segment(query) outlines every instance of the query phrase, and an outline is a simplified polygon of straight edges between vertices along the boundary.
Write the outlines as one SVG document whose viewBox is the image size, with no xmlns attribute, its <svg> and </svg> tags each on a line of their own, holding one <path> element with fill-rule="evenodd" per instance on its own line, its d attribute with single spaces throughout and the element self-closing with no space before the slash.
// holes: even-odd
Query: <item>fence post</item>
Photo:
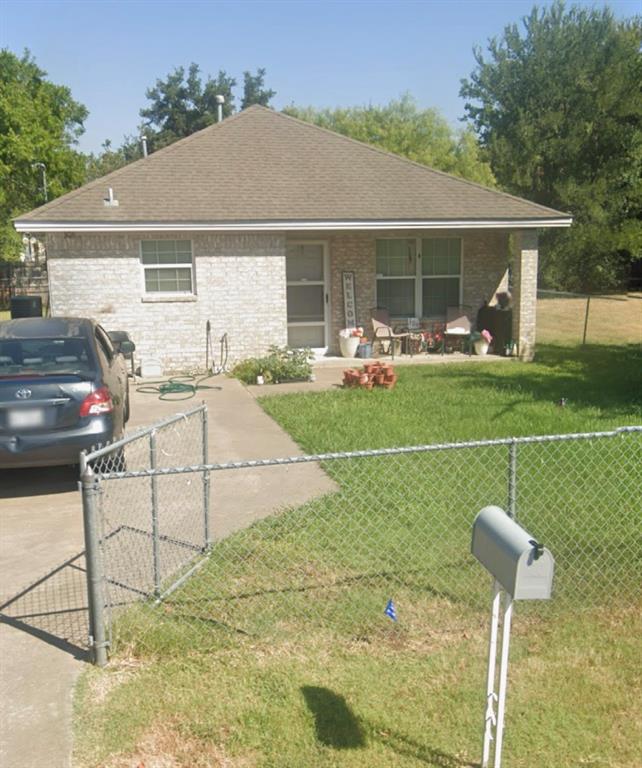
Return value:
<svg viewBox="0 0 642 768">
<path fill-rule="evenodd" d="M 203 513 L 205 549 L 209 549 L 211 545 L 210 523 L 209 519 L 210 513 L 210 473 L 206 469 L 203 473 Z M 204 405 L 202 412 L 202 461 L 204 465 L 208 465 L 208 418 L 207 409 Z"/>
<path fill-rule="evenodd" d="M 98 666 L 105 666 L 107 662 L 107 648 L 104 612 L 103 582 L 104 578 L 103 567 L 100 545 L 99 520 L 99 496 L 101 492 L 100 480 L 93 472 L 90 466 L 85 466 L 81 479 L 81 484 L 84 533 L 89 621 L 90 643 L 91 654 L 93 663 Z"/>
<path fill-rule="evenodd" d="M 584 324 L 583 335 L 582 345 L 586 345 L 587 329 L 588 325 L 589 315 L 590 302 L 591 296 L 588 294 L 587 299 Z"/>
<path fill-rule="evenodd" d="M 515 520 L 517 511 L 516 506 L 517 484 L 517 443 L 513 440 L 509 445 L 509 457 L 508 480 L 508 515 Z"/>
<path fill-rule="evenodd" d="M 151 502 L 152 524 L 152 543 L 153 565 L 154 593 L 156 597 L 160 597 L 161 591 L 160 560 L 160 547 L 159 532 L 158 509 L 158 482 L 156 474 L 151 474 Z M 150 469 L 157 469 L 157 434 L 155 428 L 150 434 Z"/>
</svg>

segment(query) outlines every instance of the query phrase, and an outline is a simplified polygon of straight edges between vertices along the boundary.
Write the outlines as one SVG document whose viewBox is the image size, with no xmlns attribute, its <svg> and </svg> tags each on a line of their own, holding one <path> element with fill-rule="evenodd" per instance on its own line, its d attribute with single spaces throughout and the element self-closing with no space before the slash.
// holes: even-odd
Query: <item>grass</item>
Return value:
<svg viewBox="0 0 642 768">
<path fill-rule="evenodd" d="M 389 473 L 373 472 L 374 459 L 325 464 L 341 490 L 259 523 L 219 544 L 207 565 L 159 611 L 140 605 L 117 632 L 121 649 L 111 667 L 84 674 L 76 696 L 76 766 L 221 766 L 238 767 L 471 766 L 479 760 L 487 635 L 487 581 L 465 558 L 471 514 L 482 498 L 501 501 L 506 495 L 503 455 L 486 448 L 462 464 L 454 453 L 403 457 Z M 576 573 L 561 566 L 555 594 L 563 610 L 516 607 L 504 762 L 517 768 L 530 766 L 634 768 L 642 751 L 638 639 L 642 630 L 639 591 L 630 581 L 634 569 L 617 574 L 637 597 L 629 607 L 622 605 L 601 569 L 605 558 L 639 536 L 639 464 L 633 452 L 624 460 L 607 440 L 603 454 L 585 442 L 553 453 L 554 463 L 543 462 L 539 453 L 520 452 L 520 504 L 529 508 L 562 566 L 572 562 L 573 545 L 598 554 L 592 583 L 604 585 L 580 611 L 567 610 L 580 585 Z M 640 352 L 635 346 L 573 348 L 543 346 L 535 363 L 403 367 L 395 392 L 338 391 L 267 398 L 261 404 L 308 451 L 342 450 L 523 434 L 600 430 L 640 421 Z M 439 557 L 449 550 L 455 567 L 431 571 L 431 539 L 440 541 Z M 393 624 L 380 615 L 391 591 L 397 602 L 400 622 Z M 583 531 L 581 512 L 594 526 Z M 392 499 L 395 512 L 392 526 L 387 501 Z"/>
<path fill-rule="evenodd" d="M 609 429 L 615 426 L 640 423 L 642 415 L 642 351 L 634 345 L 611 347 L 593 345 L 583 348 L 547 345 L 538 348 L 535 363 L 525 364 L 500 362 L 477 365 L 404 366 L 397 369 L 399 384 L 393 394 L 377 388 L 366 395 L 359 390 L 329 391 L 316 395 L 300 394 L 262 399 L 261 404 L 295 439 L 308 452 L 338 451 L 537 434 L 551 434 Z M 563 409 L 557 404 L 564 397 L 567 404 Z"/>
<path fill-rule="evenodd" d="M 604 296 L 592 296 L 589 305 L 588 320 L 586 326 L 586 339 L 589 344 L 640 344 L 642 340 L 642 294 L 638 293 Z M 558 296 L 550 294 L 541 294 L 537 302 L 537 338 L 540 343 L 564 343 L 574 345 L 582 342 L 586 317 L 587 299 L 573 296 Z"/>
</svg>

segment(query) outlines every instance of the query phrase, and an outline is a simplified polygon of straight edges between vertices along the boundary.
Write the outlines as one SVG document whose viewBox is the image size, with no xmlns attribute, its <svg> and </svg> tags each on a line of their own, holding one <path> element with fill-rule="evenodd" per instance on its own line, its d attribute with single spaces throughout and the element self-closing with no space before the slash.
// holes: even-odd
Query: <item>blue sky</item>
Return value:
<svg viewBox="0 0 642 768">
<path fill-rule="evenodd" d="M 176 66 L 196 61 L 206 75 L 224 69 L 241 83 L 243 70 L 267 69 L 266 85 L 278 91 L 272 105 L 279 109 L 287 105 L 342 106 L 387 102 L 408 90 L 422 107 L 435 106 L 454 125 L 463 113 L 463 103 L 458 95 L 460 80 L 474 69 L 473 48 L 500 34 L 506 24 L 519 21 L 534 6 L 532 0 L 424 0 L 415 2 L 294 0 L 285 2 L 239 0 L 235 2 L 146 0 L 19 0 L 0 0 L 0 46 L 19 53 L 27 46 L 53 82 L 69 86 L 75 99 L 84 104 L 90 112 L 79 146 L 83 151 L 97 151 L 107 137 L 117 144 L 139 124 L 138 110 L 146 104 L 145 90 Z M 628 17 L 640 12 L 640 0 L 612 0 L 609 4 L 618 17 Z M 603 4 L 579 2 L 587 6 Z"/>
</svg>

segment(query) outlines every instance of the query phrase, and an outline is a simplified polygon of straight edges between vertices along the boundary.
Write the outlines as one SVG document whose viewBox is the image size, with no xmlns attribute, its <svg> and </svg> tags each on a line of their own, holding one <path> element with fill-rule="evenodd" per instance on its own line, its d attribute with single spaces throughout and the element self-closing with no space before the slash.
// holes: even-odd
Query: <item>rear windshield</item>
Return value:
<svg viewBox="0 0 642 768">
<path fill-rule="evenodd" d="M 13 376 L 27 374 L 42 375 L 72 373 L 90 373 L 93 367 L 90 358 L 86 341 L 80 338 L 48 338 L 44 339 L 0 339 L 0 377 Z"/>
</svg>

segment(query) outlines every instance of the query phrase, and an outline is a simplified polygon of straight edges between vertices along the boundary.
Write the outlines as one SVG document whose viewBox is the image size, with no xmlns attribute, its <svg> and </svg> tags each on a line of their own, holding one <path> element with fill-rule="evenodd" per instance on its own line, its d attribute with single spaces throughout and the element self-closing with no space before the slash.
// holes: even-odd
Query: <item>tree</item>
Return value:
<svg viewBox="0 0 642 768">
<path fill-rule="evenodd" d="M 258 68 L 256 75 L 252 75 L 249 71 L 244 71 L 244 93 L 241 108 L 242 110 L 252 105 L 257 104 L 263 106 L 269 106 L 269 102 L 277 93 L 273 90 L 264 88 L 264 80 L 266 72 L 265 68 Z"/>
<path fill-rule="evenodd" d="M 151 150 L 156 150 L 206 127 L 217 121 L 217 104 L 215 98 L 219 94 L 225 97 L 222 114 L 225 118 L 234 112 L 234 97 L 231 90 L 236 84 L 236 80 L 228 76 L 224 70 L 220 70 L 216 78 L 208 77 L 204 84 L 200 76 L 199 66 L 193 62 L 189 67 L 187 78 L 184 67 L 177 67 L 167 77 L 165 81 L 158 79 L 155 86 L 146 91 L 146 97 L 152 103 L 139 111 L 145 123 L 140 127 L 147 135 Z"/>
<path fill-rule="evenodd" d="M 411 96 L 407 94 L 383 106 L 373 106 L 318 110 L 311 107 L 304 108 L 288 107 L 283 111 L 287 114 L 381 148 L 423 164 L 485 185 L 494 186 L 494 180 L 489 165 L 481 159 L 477 142 L 471 130 L 454 131 L 443 117 L 434 109 L 419 110 Z"/>
<path fill-rule="evenodd" d="M 145 92 L 150 104 L 139 111 L 144 122 L 138 127 L 138 136 L 126 136 L 121 146 L 114 149 L 109 140 L 103 142 L 101 153 L 88 155 L 86 159 L 86 180 L 90 181 L 142 157 L 140 136 L 146 135 L 149 152 L 157 150 L 208 126 L 218 120 L 218 105 L 215 96 L 224 95 L 223 116 L 228 118 L 235 110 L 233 90 L 237 81 L 221 69 L 216 78 L 208 77 L 204 84 L 201 78 L 199 66 L 193 62 L 186 73 L 183 67 L 175 68 L 164 80 L 158 79 L 155 86 Z M 276 92 L 264 88 L 265 69 L 258 69 L 254 76 L 248 71 L 244 71 L 244 91 L 242 109 L 253 104 L 267 105 Z"/>
<path fill-rule="evenodd" d="M 484 148 L 499 184 L 509 191 L 548 206 L 573 213 L 575 223 L 570 230 L 549 232 L 542 242 L 542 276 L 549 285 L 574 290 L 610 289 L 621 283 L 632 260 L 642 255 L 642 60 L 642 21 L 639 17 L 618 22 L 609 9 L 572 7 L 567 11 L 562 1 L 557 1 L 547 8 L 535 8 L 523 21 L 522 31 L 514 24 L 505 27 L 502 38 L 489 40 L 487 59 L 475 48 L 476 68 L 468 80 L 462 80 L 461 94 L 466 100 L 465 110 Z"/>
<path fill-rule="evenodd" d="M 20 58 L 6 48 L 0 52 L 0 258 L 17 259 L 21 250 L 21 241 L 12 224 L 12 218 L 45 202 L 42 172 L 42 163 L 46 174 L 48 196 L 50 200 L 80 185 L 84 177 L 84 163 L 82 155 L 73 148 L 84 129 L 83 123 L 88 114 L 86 108 L 73 99 L 69 88 L 51 83 L 27 50 Z"/>
<path fill-rule="evenodd" d="M 143 156 L 141 140 L 134 136 L 125 136 L 121 146 L 113 150 L 111 140 L 106 140 L 102 145 L 102 151 L 98 154 L 91 153 L 86 156 L 86 174 L 85 183 L 89 182 L 121 168 L 129 163 L 139 159 Z"/>
</svg>

